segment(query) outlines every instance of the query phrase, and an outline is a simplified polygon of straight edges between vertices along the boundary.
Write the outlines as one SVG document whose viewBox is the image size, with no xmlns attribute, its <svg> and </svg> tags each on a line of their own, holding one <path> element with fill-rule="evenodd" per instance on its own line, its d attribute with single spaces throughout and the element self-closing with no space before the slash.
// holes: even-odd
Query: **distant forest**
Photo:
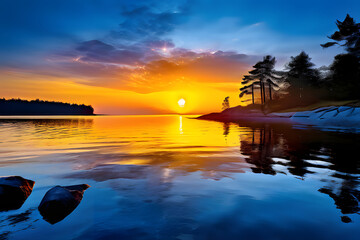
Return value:
<svg viewBox="0 0 360 240">
<path fill-rule="evenodd" d="M 82 104 L 82 105 L 66 103 L 49 101 L 45 101 L 37 99 L 38 100 L 31 100 L 31 101 L 19 99 L 10 99 L 6 100 L 5 98 L 0 98 L 0 115 L 94 115 L 94 110 L 92 106 Z"/>
</svg>

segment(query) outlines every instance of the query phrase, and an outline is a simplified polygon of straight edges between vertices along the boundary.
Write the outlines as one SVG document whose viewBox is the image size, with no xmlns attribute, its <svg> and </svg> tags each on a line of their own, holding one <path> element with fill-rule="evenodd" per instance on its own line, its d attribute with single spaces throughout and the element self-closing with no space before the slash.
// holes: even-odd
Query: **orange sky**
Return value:
<svg viewBox="0 0 360 240">
<path fill-rule="evenodd" d="M 40 68 L 22 69 L 23 70 L 9 68 L 1 70 L 0 88 L 2 97 L 9 98 L 38 99 L 89 104 L 93 106 L 96 114 L 163 114 L 167 113 L 198 114 L 216 111 L 220 111 L 222 102 L 226 96 L 230 96 L 230 106 L 240 105 L 241 101 L 238 97 L 241 78 L 243 74 L 247 72 L 251 64 L 247 63 L 250 57 L 237 54 L 232 52 L 202 53 L 185 52 L 180 54 L 176 52 L 165 52 L 158 59 L 141 64 L 136 63 L 131 65 L 107 64 L 70 58 L 48 57 L 46 61 L 47 65 Z M 177 101 L 183 97 L 186 102 L 185 107 L 179 107 Z"/>
</svg>

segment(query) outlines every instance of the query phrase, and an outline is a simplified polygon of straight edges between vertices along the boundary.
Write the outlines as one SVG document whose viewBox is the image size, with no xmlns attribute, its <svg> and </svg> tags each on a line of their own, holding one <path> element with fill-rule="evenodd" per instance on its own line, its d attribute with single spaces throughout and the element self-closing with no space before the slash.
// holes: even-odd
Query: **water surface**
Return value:
<svg viewBox="0 0 360 240">
<path fill-rule="evenodd" d="M 20 209 L 0 212 L 0 239 L 177 239 L 181 240 L 200 239 L 357 239 L 360 234 L 359 178 L 360 174 L 360 135 L 349 132 L 329 131 L 286 125 L 223 123 L 190 119 L 186 116 L 105 116 L 83 117 L 42 117 L 20 117 L 9 119 L 3 116 L 0 120 L 0 176 L 18 175 L 36 182 L 32 193 Z M 50 224 L 43 219 L 37 208 L 45 193 L 55 185 L 64 185 L 87 184 L 91 185 L 78 207 L 63 220 L 55 224 Z"/>
</svg>

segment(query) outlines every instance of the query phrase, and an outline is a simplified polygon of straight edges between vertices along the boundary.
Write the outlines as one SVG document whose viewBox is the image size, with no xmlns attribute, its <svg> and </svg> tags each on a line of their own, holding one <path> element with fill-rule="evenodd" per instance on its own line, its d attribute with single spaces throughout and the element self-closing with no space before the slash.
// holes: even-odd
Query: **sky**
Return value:
<svg viewBox="0 0 360 240">
<path fill-rule="evenodd" d="M 282 70 L 291 57 L 303 51 L 308 53 L 317 67 L 331 64 L 333 57 L 344 50 L 338 47 L 322 49 L 319 44 L 327 42 L 327 37 L 336 30 L 335 21 L 344 19 L 348 12 L 358 23 L 360 19 L 360 2 L 353 0 L 334 1 L 314 0 L 293 1 L 243 0 L 134 0 L 0 0 L 0 97 L 11 98 L 36 99 L 91 104 L 97 114 L 196 114 L 219 111 L 224 98 L 230 96 L 230 106 L 247 104 L 238 98 L 241 79 L 254 64 L 268 54 L 275 56 L 277 60 L 276 68 Z M 182 97 L 187 103 L 181 108 L 177 103 Z"/>
</svg>

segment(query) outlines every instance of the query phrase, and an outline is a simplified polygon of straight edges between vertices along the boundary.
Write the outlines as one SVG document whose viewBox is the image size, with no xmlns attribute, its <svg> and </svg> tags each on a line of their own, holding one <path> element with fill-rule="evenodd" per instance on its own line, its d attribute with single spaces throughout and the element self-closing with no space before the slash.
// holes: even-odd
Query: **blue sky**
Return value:
<svg viewBox="0 0 360 240">
<path fill-rule="evenodd" d="M 332 61 L 326 58 L 341 50 L 335 49 L 322 50 L 318 45 L 326 41 L 326 36 L 336 30 L 335 20 L 344 18 L 347 12 L 356 19 L 360 19 L 360 2 L 347 0 L 339 1 L 278 1 L 223 0 L 165 1 L 130 1 L 114 0 L 100 1 L 92 0 L 88 1 L 38 0 L 34 1 L 22 0 L 1 0 L 0 5 L 0 23 L 2 31 L 0 41 L 1 65 L 14 64 L 14 62 L 26 62 L 25 54 L 33 54 L 38 55 L 51 52 L 78 42 L 99 39 L 114 43 L 121 42 L 121 36 L 111 37 L 111 33 L 124 31 L 123 37 L 133 32 L 134 42 L 138 40 L 134 32 L 143 27 L 148 29 L 137 34 L 144 34 L 143 38 L 163 39 L 172 41 L 177 47 L 198 50 L 223 50 L 256 55 L 272 54 L 281 58 L 297 53 L 302 50 L 307 51 L 317 64 L 327 64 Z M 150 13 L 159 14 L 169 14 L 161 18 L 153 17 Z M 143 25 L 150 20 L 151 25 Z M 138 9 L 138 13 L 131 12 Z"/>
<path fill-rule="evenodd" d="M 93 97 L 91 102 L 88 94 L 76 95 L 79 90 L 72 90 L 72 95 L 65 99 L 64 94 L 56 96 L 58 87 L 49 87 L 55 82 L 64 89 L 69 89 L 68 84 L 75 84 L 77 89 L 88 87 L 86 91 L 95 93 L 101 91 L 95 87 L 119 91 L 131 91 L 135 102 L 142 97 L 135 94 L 149 94 L 159 92 L 172 92 L 175 97 L 186 95 L 182 89 L 198 89 L 198 91 L 187 94 L 198 98 L 198 105 L 206 103 L 208 97 L 201 90 L 206 87 L 219 97 L 213 101 L 221 102 L 224 96 L 237 97 L 241 77 L 259 60 L 265 55 L 269 54 L 275 56 L 277 60 L 276 69 L 283 69 L 289 58 L 303 51 L 308 53 L 317 67 L 331 64 L 333 57 L 344 50 L 338 47 L 323 49 L 319 45 L 328 41 L 327 36 L 333 33 L 336 29 L 335 21 L 344 19 L 348 12 L 358 23 L 360 19 L 360 2 L 353 0 L 334 1 L 314 0 L 293 1 L 207 0 L 139 0 L 133 1 L 121 0 L 3 0 L 0 3 L 0 83 L 1 95 L 7 97 L 39 98 L 92 103 L 108 94 Z M 36 84 L 44 79 L 52 82 L 47 89 L 43 89 L 43 84 Z M 144 98 L 143 103 L 138 104 L 139 108 L 146 109 L 148 100 Z M 123 92 L 111 92 L 115 96 L 122 96 Z M 119 102 L 122 100 L 113 98 L 108 102 Z M 124 104 L 116 113 L 126 108 Z M 105 102 L 98 105 L 105 106 Z"/>
</svg>

